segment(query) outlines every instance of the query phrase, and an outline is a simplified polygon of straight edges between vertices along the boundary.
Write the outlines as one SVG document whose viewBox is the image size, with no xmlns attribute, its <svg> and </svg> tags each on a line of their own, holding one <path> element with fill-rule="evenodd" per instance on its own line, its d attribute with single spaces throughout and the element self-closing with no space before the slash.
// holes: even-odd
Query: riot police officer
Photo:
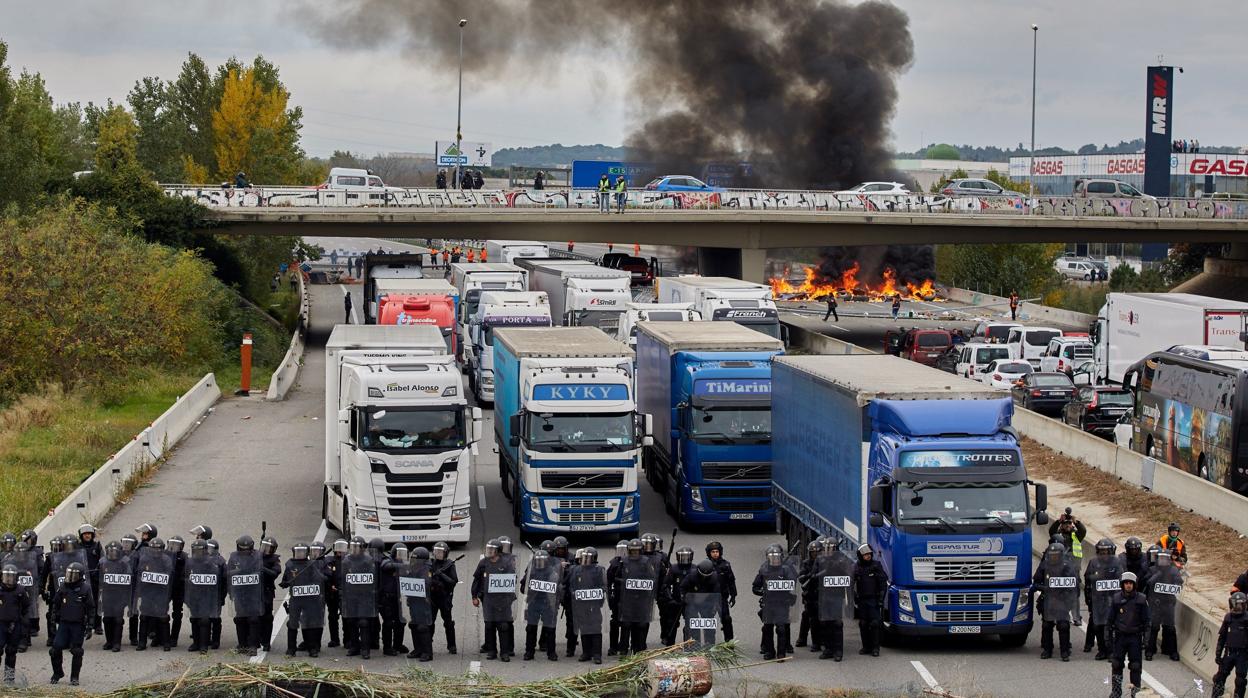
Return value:
<svg viewBox="0 0 1248 698">
<path fill-rule="evenodd" d="M 523 660 L 528 661 L 533 659 L 537 650 L 545 651 L 549 661 L 558 661 L 558 656 L 555 645 L 555 634 L 563 588 L 563 570 L 558 560 L 552 558 L 545 550 L 535 551 L 522 583 L 526 597 L 525 611 L 526 633 Z"/>
<path fill-rule="evenodd" d="M 340 607 L 340 591 L 338 585 L 338 577 L 339 567 L 342 559 L 348 552 L 348 541 L 338 538 L 332 545 L 331 551 L 322 561 L 323 572 L 327 579 L 325 599 L 328 617 L 329 639 L 327 646 L 331 648 L 338 647 L 340 643 L 339 627 Z"/>
<path fill-rule="evenodd" d="M 431 626 L 436 624 L 438 615 L 441 615 L 445 633 L 447 652 L 454 656 L 457 652 L 455 625 L 453 614 L 453 606 L 454 588 L 459 582 L 454 559 L 449 559 L 449 546 L 444 542 L 438 542 L 433 546 L 430 570 L 432 592 L 430 599 L 432 614 Z"/>
<path fill-rule="evenodd" d="M 177 646 L 184 614 L 185 596 L 185 568 L 187 557 L 184 551 L 185 541 L 182 537 L 175 535 L 166 540 L 166 553 L 173 562 L 173 572 L 171 582 L 171 607 L 168 643 L 172 648 Z"/>
<path fill-rule="evenodd" d="M 139 558 L 135 569 L 136 603 L 140 620 L 137 651 L 146 650 L 149 638 L 164 651 L 170 651 L 168 619 L 172 590 L 172 580 L 174 568 L 173 560 L 167 555 L 164 541 L 158 537 L 153 537 L 139 551 Z"/>
<path fill-rule="evenodd" d="M 97 538 L 97 532 L 94 526 L 85 523 L 78 527 L 78 546 L 83 552 L 86 559 L 86 565 L 88 573 L 87 578 L 91 586 L 98 615 L 93 620 L 94 633 L 102 633 L 102 617 L 98 616 L 99 602 L 99 594 L 101 587 L 99 573 L 99 566 L 103 553 L 103 549 Z"/>
<path fill-rule="evenodd" d="M 124 556 L 122 547 L 117 541 L 111 541 L 105 548 L 104 558 L 100 563 L 101 589 L 99 593 L 100 607 L 97 613 L 101 615 L 105 641 L 103 649 L 120 652 L 121 636 L 126 611 L 133 602 L 133 569 L 131 561 Z"/>
<path fill-rule="evenodd" d="M 610 611 L 608 647 L 607 655 L 614 656 L 619 652 L 620 638 L 620 630 L 618 618 L 618 601 L 616 581 L 620 567 L 627 554 L 629 543 L 629 539 L 622 539 L 616 543 L 615 555 L 607 565 L 608 605 Z M 637 548 L 640 554 L 641 543 L 638 539 Z"/>
<path fill-rule="evenodd" d="M 796 647 L 807 647 L 807 638 L 810 637 L 810 651 L 815 652 L 821 650 L 818 632 L 818 596 L 819 590 L 818 573 L 818 562 L 823 550 L 823 538 L 818 538 L 808 543 L 806 550 L 807 554 L 799 566 L 799 582 L 801 587 L 802 609 Z"/>
<path fill-rule="evenodd" d="M 660 619 L 660 640 L 666 646 L 672 646 L 676 641 L 676 632 L 679 627 L 683 608 L 683 603 L 680 592 L 681 584 L 693 569 L 694 551 L 688 547 L 682 547 L 674 552 L 675 562 L 664 575 L 658 594 L 658 600 Z"/>
<path fill-rule="evenodd" d="M 262 613 L 260 621 L 260 648 L 267 652 L 271 649 L 270 644 L 273 633 L 273 607 L 276 594 L 276 582 L 282 574 L 282 566 L 280 556 L 277 552 L 278 542 L 272 537 L 266 536 L 260 541 L 261 566 Z"/>
<path fill-rule="evenodd" d="M 261 583 L 263 564 L 261 557 L 255 549 L 254 539 L 244 534 L 236 540 L 236 550 L 230 556 L 226 566 L 226 575 L 229 595 L 234 605 L 234 621 L 237 637 L 237 651 L 249 655 L 254 654 L 262 641 L 263 593 Z"/>
<path fill-rule="evenodd" d="M 1096 660 L 1100 662 L 1109 658 L 1111 649 L 1106 630 L 1109 619 L 1109 610 L 1115 593 L 1120 590 L 1120 578 L 1123 571 L 1115 554 L 1115 546 L 1112 540 L 1103 537 L 1095 546 L 1095 555 L 1088 565 L 1084 575 L 1084 596 L 1088 611 L 1089 622 L 1083 652 L 1090 652 L 1095 645 L 1097 649 Z"/>
<path fill-rule="evenodd" d="M 485 546 L 484 554 L 473 574 L 471 592 L 473 606 L 482 608 L 485 626 L 485 650 L 487 660 L 499 659 L 508 663 L 514 650 L 510 643 L 514 637 L 513 606 L 516 593 L 516 578 L 514 560 L 511 556 L 502 556 L 498 539 L 490 539 Z"/>
<path fill-rule="evenodd" d="M 658 559 L 653 550 L 646 554 L 641 540 L 633 539 L 628 542 L 625 559 L 619 565 L 611 594 L 616 600 L 619 629 L 619 643 L 618 650 L 620 654 L 635 654 L 646 650 L 647 639 L 655 605 L 657 581 L 659 576 Z"/>
<path fill-rule="evenodd" d="M 1043 592 L 1041 649 L 1041 659 L 1047 659 L 1053 656 L 1053 630 L 1058 630 L 1061 661 L 1070 661 L 1071 650 L 1070 631 L 1073 610 L 1079 601 L 1078 569 L 1075 562 L 1067 557 L 1065 546 L 1060 543 L 1052 543 L 1047 547 L 1042 561 L 1034 573 L 1032 592 Z"/>
<path fill-rule="evenodd" d="M 52 670 L 51 683 L 56 684 L 64 677 L 63 662 L 63 653 L 67 648 L 71 655 L 70 685 L 78 685 L 84 655 L 83 642 L 90 637 L 95 611 L 89 583 L 84 581 L 86 570 L 83 564 L 75 562 L 67 566 L 64 575 L 64 583 L 58 586 L 49 603 L 51 615 L 57 626 L 50 652 Z"/>
<path fill-rule="evenodd" d="M 400 567 L 408 564 L 410 557 L 408 549 L 401 544 L 395 546 L 390 557 L 382 560 L 379 565 L 379 611 L 381 619 L 381 645 L 384 656 L 396 656 L 401 653 L 407 654 L 408 650 L 403 643 L 405 633 L 399 584 L 399 575 Z"/>
<path fill-rule="evenodd" d="M 605 569 L 598 565 L 598 557 L 596 549 L 589 547 L 579 550 L 577 556 L 577 563 L 569 568 L 567 594 L 570 600 L 575 628 L 581 642 L 581 655 L 577 660 L 583 662 L 592 661 L 596 664 L 602 664 L 602 608 L 606 600 L 607 588 Z"/>
<path fill-rule="evenodd" d="M 1111 681 L 1111 698 L 1121 698 L 1124 663 L 1128 663 L 1133 696 L 1139 691 L 1142 680 L 1142 637 L 1150 624 L 1148 603 L 1144 595 L 1137 592 L 1137 578 L 1135 573 L 1127 571 L 1120 578 L 1120 591 L 1116 593 L 1111 603 L 1109 629 L 1112 636 Z"/>
<path fill-rule="evenodd" d="M 719 581 L 723 602 L 720 612 L 720 624 L 725 642 L 733 639 L 734 632 L 730 610 L 735 605 L 738 594 L 736 584 L 735 575 L 730 564 L 723 556 L 723 545 L 717 541 L 712 541 L 706 545 L 707 558 L 712 561 Z"/>
<path fill-rule="evenodd" d="M 1178 566 L 1174 564 L 1170 550 L 1164 548 L 1158 551 L 1156 566 L 1152 568 L 1142 587 L 1149 601 L 1150 611 L 1150 627 L 1144 652 L 1146 660 L 1151 661 L 1158 650 L 1158 635 L 1161 635 L 1160 652 L 1174 661 L 1180 661 L 1180 656 L 1177 647 L 1176 616 L 1177 599 L 1183 588 L 1183 576 Z"/>
<path fill-rule="evenodd" d="M 883 614 L 883 606 L 889 584 L 887 574 L 880 563 L 875 559 L 870 544 L 863 544 L 857 550 L 858 560 L 853 571 L 852 589 L 859 625 L 862 647 L 858 653 L 878 657 L 880 652 L 880 637 Z"/>
<path fill-rule="evenodd" d="M 400 592 L 402 597 L 406 602 L 406 612 L 413 642 L 413 649 L 406 655 L 410 659 L 417 659 L 422 662 L 432 661 L 433 611 L 429 593 L 432 580 L 432 568 L 429 550 L 422 546 L 416 547 L 408 560 L 402 560 L 406 555 L 404 546 L 395 546 L 395 559 L 401 563 L 399 571 Z"/>
<path fill-rule="evenodd" d="M 1213 678 L 1211 698 L 1221 698 L 1224 693 L 1226 681 L 1232 671 L 1236 673 L 1234 691 L 1236 696 L 1244 696 L 1248 685 L 1248 595 L 1237 590 L 1229 599 L 1230 612 L 1225 615 L 1219 630 L 1215 654 L 1218 669 Z"/>
<path fill-rule="evenodd" d="M 184 601 L 190 615 L 191 642 L 186 651 L 193 652 L 206 652 L 211 645 L 213 619 L 220 621 L 221 599 L 228 592 L 224 567 L 210 552 L 207 540 L 198 537 L 192 542 L 190 555 L 184 566 Z"/>
<path fill-rule="evenodd" d="M 311 549 L 308 544 L 300 542 L 292 546 L 292 556 L 286 563 L 279 585 L 288 591 L 287 607 L 288 611 L 286 656 L 295 656 L 300 646 L 307 651 L 309 657 L 318 657 L 325 615 L 324 589 L 326 580 L 323 567 L 311 557 Z M 303 644 L 299 644 L 297 636 L 301 629 L 303 634 Z"/>
<path fill-rule="evenodd" d="M 797 603 L 798 571 L 792 563 L 786 560 L 783 547 L 773 543 L 765 550 L 765 558 L 751 585 L 752 593 L 759 597 L 759 617 L 763 624 L 762 651 L 765 660 L 786 657 L 790 643 L 790 631 L 793 609 Z"/>
<path fill-rule="evenodd" d="M 18 584 L 19 570 L 15 565 L 5 564 L 0 571 L 0 645 L 4 653 L 4 669 L 3 680 L 6 685 L 12 685 L 15 680 L 15 668 L 19 645 L 26 634 L 25 625 L 30 614 L 30 597 L 26 588 Z"/>
<path fill-rule="evenodd" d="M 377 620 L 376 598 L 377 594 L 376 563 L 368 553 L 366 543 L 361 536 L 354 536 L 348 544 L 348 553 L 340 562 L 337 581 L 341 596 L 341 610 L 343 621 L 343 642 L 349 656 L 359 656 L 365 660 L 370 659 L 372 626 Z"/>
</svg>

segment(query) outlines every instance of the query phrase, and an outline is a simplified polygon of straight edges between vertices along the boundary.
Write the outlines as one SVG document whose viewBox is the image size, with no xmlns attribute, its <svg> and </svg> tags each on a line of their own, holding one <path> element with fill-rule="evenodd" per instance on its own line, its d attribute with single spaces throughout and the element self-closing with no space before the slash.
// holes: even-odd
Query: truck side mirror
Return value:
<svg viewBox="0 0 1248 698">
<path fill-rule="evenodd" d="M 1039 518 L 1039 514 L 1044 512 L 1047 508 L 1047 485 L 1040 483 L 1034 483 L 1037 514 L 1037 522 L 1040 522 Z M 1047 522 L 1047 514 L 1045 518 Z"/>
<path fill-rule="evenodd" d="M 652 435 L 653 429 L 653 418 L 651 414 L 644 414 L 644 425 L 643 427 L 644 431 L 644 435 L 648 436 Z"/>
<path fill-rule="evenodd" d="M 509 431 L 511 434 L 511 444 L 513 447 L 519 445 L 519 434 L 521 427 L 521 414 L 516 414 L 509 417 Z"/>
<path fill-rule="evenodd" d="M 869 513 L 868 522 L 871 527 L 880 527 L 884 525 L 884 519 L 882 514 L 877 512 Z"/>
<path fill-rule="evenodd" d="M 356 446 L 352 443 L 351 424 L 351 413 L 350 409 L 342 409 L 338 411 L 338 442 L 350 445 L 354 448 Z"/>
<path fill-rule="evenodd" d="M 1037 524 L 1042 526 L 1049 524 L 1049 518 L 1046 511 L 1037 511 L 1035 516 L 1035 520 Z"/>
<path fill-rule="evenodd" d="M 885 511 L 885 504 L 887 495 L 888 485 L 884 484 L 875 484 L 870 487 L 868 495 L 868 511 L 873 515 L 877 514 L 882 515 Z"/>
</svg>

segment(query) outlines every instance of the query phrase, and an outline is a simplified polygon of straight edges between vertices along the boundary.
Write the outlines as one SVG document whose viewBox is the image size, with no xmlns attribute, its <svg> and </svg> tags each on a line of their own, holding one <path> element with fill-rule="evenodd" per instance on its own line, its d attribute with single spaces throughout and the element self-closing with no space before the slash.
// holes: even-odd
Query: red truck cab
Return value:
<svg viewBox="0 0 1248 698">
<path fill-rule="evenodd" d="M 456 349 L 454 336 L 455 308 L 454 299 L 444 295 L 403 295 L 398 294 L 382 296 L 379 301 L 378 324 L 385 325 L 434 325 L 441 332 L 449 352 L 454 355 Z"/>
</svg>

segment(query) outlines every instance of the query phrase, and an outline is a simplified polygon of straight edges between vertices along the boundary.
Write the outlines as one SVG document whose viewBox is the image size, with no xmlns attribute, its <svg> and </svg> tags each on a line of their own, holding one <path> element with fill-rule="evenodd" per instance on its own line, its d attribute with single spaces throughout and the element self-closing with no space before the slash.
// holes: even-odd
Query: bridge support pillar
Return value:
<svg viewBox="0 0 1248 698">
<path fill-rule="evenodd" d="M 699 273 L 704 276 L 725 276 L 763 284 L 767 283 L 765 270 L 766 250 L 760 249 L 738 249 L 707 247 L 699 247 L 698 252 L 698 265 Z"/>
</svg>

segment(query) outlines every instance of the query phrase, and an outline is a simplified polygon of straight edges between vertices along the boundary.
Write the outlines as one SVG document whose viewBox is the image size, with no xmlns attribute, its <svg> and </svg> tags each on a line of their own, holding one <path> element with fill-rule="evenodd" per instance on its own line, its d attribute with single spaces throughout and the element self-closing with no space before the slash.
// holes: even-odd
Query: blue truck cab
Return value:
<svg viewBox="0 0 1248 698">
<path fill-rule="evenodd" d="M 494 334 L 495 402 L 495 428 L 502 491 L 511 504 L 513 521 L 522 533 L 555 532 L 609 533 L 629 537 L 639 531 L 640 502 L 638 472 L 643 447 L 649 443 L 650 420 L 638 412 L 635 398 L 632 350 L 595 327 L 560 327 L 537 329 L 498 329 Z"/>
<path fill-rule="evenodd" d="M 653 488 L 664 497 L 665 505 L 681 524 L 772 523 L 776 514 L 771 497 L 772 444 L 771 361 L 784 350 L 780 340 L 732 322 L 648 322 L 637 324 L 637 375 L 639 410 L 653 416 L 655 440 L 645 456 L 646 475 Z"/>
<path fill-rule="evenodd" d="M 1010 399 L 978 383 L 891 356 L 841 355 L 784 357 L 774 365 L 774 418 L 776 425 L 776 500 L 782 510 L 780 523 L 792 543 L 803 543 L 819 535 L 832 536 L 848 549 L 867 541 L 891 579 L 884 624 L 897 635 L 999 635 L 1007 644 L 1022 646 L 1033 623 L 1030 589 L 1032 570 L 1031 522 L 1047 523 L 1045 486 L 1029 482 L 1018 441 L 1010 425 L 1014 407 Z M 1028 485 L 1036 487 L 1034 510 L 1029 499 Z"/>
</svg>

